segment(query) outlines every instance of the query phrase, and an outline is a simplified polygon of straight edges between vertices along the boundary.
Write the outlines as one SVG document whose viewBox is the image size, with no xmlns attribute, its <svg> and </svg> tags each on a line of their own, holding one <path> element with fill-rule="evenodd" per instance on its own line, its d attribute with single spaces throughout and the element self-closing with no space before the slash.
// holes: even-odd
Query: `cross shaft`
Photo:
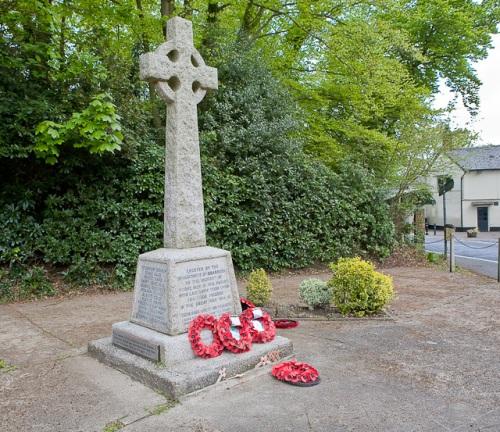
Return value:
<svg viewBox="0 0 500 432">
<path fill-rule="evenodd" d="M 197 105 L 205 96 L 207 89 L 217 89 L 217 69 L 205 65 L 204 60 L 193 45 L 192 29 L 191 22 L 175 16 L 167 22 L 167 35 L 168 41 L 162 44 L 153 52 L 142 55 L 140 59 L 140 74 L 142 79 L 152 82 L 167 106 L 165 181 L 164 244 L 166 248 L 187 248 L 206 246 L 205 226 L 198 130 Z"/>
</svg>

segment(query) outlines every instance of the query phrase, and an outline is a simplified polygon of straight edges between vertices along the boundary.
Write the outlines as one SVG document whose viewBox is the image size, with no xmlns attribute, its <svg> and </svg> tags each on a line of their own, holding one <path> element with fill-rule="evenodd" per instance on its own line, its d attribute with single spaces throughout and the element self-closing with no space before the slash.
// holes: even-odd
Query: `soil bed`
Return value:
<svg viewBox="0 0 500 432">
<path fill-rule="evenodd" d="M 308 320 L 327 321 L 350 320 L 359 320 L 363 321 L 370 320 L 392 320 L 391 315 L 385 311 L 380 311 L 374 314 L 357 317 L 353 315 L 349 315 L 345 316 L 340 313 L 337 308 L 330 306 L 323 308 L 319 308 L 311 310 L 307 306 L 303 306 L 299 304 L 285 304 L 273 303 L 266 306 L 265 309 L 273 318 L 280 319 L 293 319 Z"/>
</svg>

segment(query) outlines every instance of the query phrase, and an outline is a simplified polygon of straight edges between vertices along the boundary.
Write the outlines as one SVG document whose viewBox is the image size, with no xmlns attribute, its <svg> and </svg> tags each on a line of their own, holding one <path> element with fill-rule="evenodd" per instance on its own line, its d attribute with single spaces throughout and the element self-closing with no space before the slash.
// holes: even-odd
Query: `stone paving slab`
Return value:
<svg viewBox="0 0 500 432">
<path fill-rule="evenodd" d="M 30 366 L 65 354 L 72 347 L 67 343 L 40 326 L 33 322 L 27 317 L 13 308 L 8 306 L 3 306 L 0 310 L 0 358 L 4 359 L 13 364 Z"/>
<path fill-rule="evenodd" d="M 0 431 L 5 432 L 67 432 L 71 431 L 86 432 L 101 432 L 107 423 L 119 419 L 126 424 L 148 414 L 147 410 L 165 402 L 164 397 L 136 382 L 120 372 L 101 364 L 82 354 L 27 367 L 19 367 L 8 373 L 0 373 Z"/>
</svg>

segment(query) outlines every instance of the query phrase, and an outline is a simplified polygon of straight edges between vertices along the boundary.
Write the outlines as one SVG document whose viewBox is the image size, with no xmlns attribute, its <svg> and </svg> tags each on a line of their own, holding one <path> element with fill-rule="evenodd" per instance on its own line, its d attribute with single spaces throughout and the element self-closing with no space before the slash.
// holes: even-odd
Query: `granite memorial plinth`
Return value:
<svg viewBox="0 0 500 432">
<path fill-rule="evenodd" d="M 169 335 L 175 335 L 185 333 L 191 320 L 201 313 L 210 313 L 218 316 L 225 312 L 241 313 L 241 307 L 230 252 L 221 249 L 210 247 L 199 247 L 186 249 L 171 249 L 163 248 L 140 255 L 136 275 L 134 300 L 131 321 L 135 323 Z"/>
</svg>

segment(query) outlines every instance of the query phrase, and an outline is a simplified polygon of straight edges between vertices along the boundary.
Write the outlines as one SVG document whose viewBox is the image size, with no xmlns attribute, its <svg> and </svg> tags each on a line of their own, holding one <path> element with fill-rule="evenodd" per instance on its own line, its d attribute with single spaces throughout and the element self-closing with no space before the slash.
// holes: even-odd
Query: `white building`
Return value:
<svg viewBox="0 0 500 432">
<path fill-rule="evenodd" d="M 485 146 L 456 150 L 445 156 L 441 157 L 432 176 L 427 179 L 433 193 L 435 204 L 425 206 L 425 214 L 427 222 L 431 226 L 435 224 L 439 227 L 444 226 L 443 213 L 443 197 L 438 195 L 438 176 L 448 176 L 452 178 L 455 186 L 446 194 L 446 223 L 455 225 L 458 232 L 477 227 L 481 231 L 500 231 L 500 146 Z"/>
</svg>

